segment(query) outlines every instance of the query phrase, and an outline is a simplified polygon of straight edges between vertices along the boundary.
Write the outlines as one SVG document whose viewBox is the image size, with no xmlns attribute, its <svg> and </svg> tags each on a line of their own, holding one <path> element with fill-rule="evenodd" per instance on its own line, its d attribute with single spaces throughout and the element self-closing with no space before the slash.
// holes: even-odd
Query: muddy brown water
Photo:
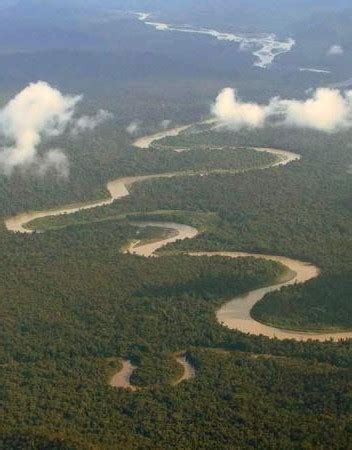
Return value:
<svg viewBox="0 0 352 450">
<path fill-rule="evenodd" d="M 262 255 L 239 252 L 221 252 L 205 253 L 191 253 L 194 257 L 219 255 L 234 258 L 250 256 L 275 261 L 281 263 L 289 269 L 293 275 L 289 280 L 280 281 L 272 285 L 251 291 L 233 299 L 222 306 L 216 315 L 219 322 L 228 328 L 235 329 L 251 334 L 264 335 L 272 338 L 304 340 L 312 339 L 322 341 L 331 339 L 335 340 L 352 338 L 352 332 L 333 332 L 319 333 L 303 332 L 281 329 L 260 323 L 252 318 L 250 312 L 253 306 L 266 294 L 277 290 L 284 286 L 296 283 L 302 283 L 319 276 L 319 268 L 308 263 L 280 256 L 270 255 Z M 24 227 L 31 221 L 40 218 L 70 214 L 80 211 L 104 206 L 110 204 L 114 201 L 129 195 L 129 187 L 135 183 L 158 178 L 170 178 L 180 175 L 176 172 L 169 173 L 119 178 L 108 183 L 107 188 L 110 194 L 110 198 L 104 200 L 91 202 L 80 205 L 72 205 L 50 210 L 21 213 L 4 221 L 8 231 L 23 233 L 30 233 L 34 231 Z M 127 251 L 130 253 L 146 257 L 155 256 L 155 252 L 162 247 L 170 243 L 185 239 L 191 239 L 197 236 L 198 232 L 195 228 L 187 225 L 170 222 L 154 222 L 150 221 L 137 223 L 141 227 L 152 226 L 176 231 L 172 236 L 144 244 L 140 242 L 131 244 Z M 134 143 L 135 147 L 148 148 L 154 142 L 168 136 L 176 136 L 191 126 L 184 126 L 165 131 L 139 139 Z M 266 152 L 276 155 L 279 159 L 271 166 L 281 166 L 300 159 L 300 154 L 278 149 L 255 147 L 255 151 Z M 130 368 L 125 360 L 124 370 L 126 374 Z"/>
</svg>

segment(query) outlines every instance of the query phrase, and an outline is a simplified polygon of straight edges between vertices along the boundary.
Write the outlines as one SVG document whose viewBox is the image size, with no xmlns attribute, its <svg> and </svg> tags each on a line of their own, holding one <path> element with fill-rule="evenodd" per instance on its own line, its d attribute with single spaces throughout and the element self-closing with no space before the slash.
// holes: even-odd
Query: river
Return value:
<svg viewBox="0 0 352 450">
<path fill-rule="evenodd" d="M 280 280 L 272 285 L 251 291 L 233 299 L 222 306 L 216 315 L 219 322 L 229 328 L 256 335 L 264 335 L 271 338 L 275 337 L 279 339 L 293 339 L 304 341 L 311 339 L 322 341 L 331 339 L 335 340 L 352 338 L 352 332 L 336 332 L 316 333 L 295 331 L 277 328 L 257 322 L 251 316 L 250 312 L 253 306 L 269 292 L 275 291 L 284 286 L 296 283 L 303 283 L 318 276 L 320 271 L 314 265 L 282 256 L 266 255 L 238 252 L 216 252 L 210 253 L 199 252 L 190 254 L 194 257 L 207 256 L 222 256 L 231 258 L 246 257 L 252 257 L 275 261 L 280 263 L 287 267 L 292 275 L 289 279 Z M 14 232 L 29 233 L 34 231 L 24 227 L 30 222 L 39 218 L 69 214 L 79 211 L 104 206 L 110 204 L 114 201 L 129 195 L 129 187 L 135 183 L 158 178 L 169 178 L 182 175 L 196 175 L 175 172 L 168 173 L 119 178 L 115 180 L 108 182 L 107 187 L 110 197 L 104 200 L 90 202 L 79 205 L 71 205 L 52 210 L 22 213 L 4 220 L 8 230 Z M 197 236 L 198 232 L 195 228 L 187 225 L 170 222 L 150 221 L 134 224 L 140 227 L 150 226 L 172 230 L 173 234 L 158 241 L 132 243 L 126 252 L 147 257 L 155 256 L 155 252 L 166 245 L 184 239 L 191 239 Z M 168 136 L 176 136 L 191 127 L 188 125 L 160 132 L 137 140 L 133 146 L 140 148 L 149 148 L 153 142 Z M 277 160 L 272 166 L 283 166 L 301 158 L 299 154 L 284 150 L 258 147 L 253 147 L 257 151 L 270 153 L 277 156 Z"/>
</svg>

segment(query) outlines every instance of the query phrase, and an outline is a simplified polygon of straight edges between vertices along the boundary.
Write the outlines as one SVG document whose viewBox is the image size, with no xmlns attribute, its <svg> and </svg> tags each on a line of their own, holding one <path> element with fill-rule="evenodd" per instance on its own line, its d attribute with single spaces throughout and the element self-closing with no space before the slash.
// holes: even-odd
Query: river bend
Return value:
<svg viewBox="0 0 352 450">
<path fill-rule="evenodd" d="M 294 331 L 274 327 L 260 323 L 251 317 L 250 313 L 253 306 L 268 293 L 275 291 L 284 286 L 306 282 L 318 276 L 320 271 L 314 265 L 282 256 L 235 252 L 197 252 L 189 254 L 194 257 L 219 256 L 232 258 L 245 257 L 252 257 L 279 262 L 289 269 L 290 277 L 278 281 L 272 285 L 253 290 L 235 298 L 223 305 L 216 314 L 217 320 L 226 327 L 247 333 L 281 339 L 293 339 L 301 341 L 306 341 L 310 339 L 321 341 L 347 339 L 352 338 L 352 332 L 335 332 L 317 333 Z M 9 231 L 23 233 L 30 233 L 34 231 L 26 228 L 27 224 L 35 219 L 74 213 L 80 211 L 108 205 L 119 199 L 129 195 L 129 187 L 135 183 L 158 178 L 168 178 L 180 176 L 179 172 L 119 178 L 108 183 L 107 187 L 110 197 L 106 199 L 87 203 L 80 205 L 71 205 L 51 210 L 22 213 L 4 220 L 6 227 Z M 155 252 L 166 245 L 184 239 L 191 239 L 197 236 L 198 232 L 195 228 L 187 225 L 170 222 L 150 222 L 139 222 L 134 225 L 141 227 L 150 226 L 173 230 L 172 236 L 151 242 L 135 242 L 130 245 L 127 252 L 145 257 L 155 256 Z M 149 148 L 153 142 L 160 140 L 168 136 L 176 136 L 191 126 L 183 126 L 138 139 L 133 146 L 140 148 Z M 254 150 L 274 154 L 278 160 L 270 166 L 283 166 L 301 158 L 299 154 L 283 150 L 270 148 L 254 147 Z M 131 372 L 134 368 L 128 362 L 124 362 L 122 373 L 118 375 L 124 379 L 120 383 L 128 383 Z M 193 374 L 191 366 L 187 367 L 187 362 L 185 358 L 179 361 L 184 367 L 186 372 Z M 183 174 L 183 176 L 196 174 Z M 112 384 L 117 382 L 112 380 Z"/>
</svg>

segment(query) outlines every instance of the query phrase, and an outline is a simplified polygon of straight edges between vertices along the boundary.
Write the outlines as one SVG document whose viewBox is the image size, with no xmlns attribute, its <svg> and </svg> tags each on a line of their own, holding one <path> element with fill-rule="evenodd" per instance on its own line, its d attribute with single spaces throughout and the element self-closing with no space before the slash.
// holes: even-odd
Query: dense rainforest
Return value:
<svg viewBox="0 0 352 450">
<path fill-rule="evenodd" d="M 121 200 L 108 207 L 82 212 L 73 216 L 38 220 L 33 226 L 61 227 L 69 224 L 112 219 L 130 214 L 143 213 L 155 218 L 170 219 L 195 226 L 203 232 L 195 239 L 176 244 L 170 250 L 186 251 L 193 250 L 238 250 L 284 255 L 314 263 L 322 269 L 322 277 L 296 289 L 297 296 L 292 288 L 285 289 L 285 294 L 277 293 L 263 301 L 253 312 L 261 321 L 289 328 L 319 330 L 352 327 L 351 251 L 352 241 L 350 230 L 352 218 L 350 199 L 352 179 L 348 171 L 349 162 L 348 133 L 327 136 L 311 131 L 299 132 L 292 130 L 283 134 L 276 128 L 250 132 L 209 131 L 209 126 L 199 125 L 179 136 L 156 142 L 150 152 L 152 158 L 165 160 L 179 157 L 178 170 L 183 169 L 184 160 L 191 166 L 195 151 L 203 155 L 196 158 L 205 170 L 207 160 L 218 167 L 213 161 L 221 154 L 231 156 L 244 169 L 243 153 L 248 152 L 250 156 L 253 150 L 235 149 L 244 145 L 282 148 L 298 152 L 303 158 L 286 166 L 260 171 L 250 171 L 237 174 L 203 172 L 202 177 L 183 177 L 155 180 L 135 184 L 131 188 L 131 196 Z M 262 158 L 263 153 L 257 153 L 251 164 L 267 164 Z M 176 149 L 191 149 L 179 154 L 171 150 Z M 281 308 L 274 307 L 280 300 Z M 223 150 L 216 149 L 223 146 Z"/>
<path fill-rule="evenodd" d="M 254 314 L 263 321 L 294 328 L 350 328 L 351 210 L 348 202 L 351 179 L 344 166 L 349 159 L 341 143 L 332 158 L 326 150 L 331 143 L 314 134 L 308 137 L 320 147 L 313 152 L 305 143 L 308 136 L 292 132 L 284 136 L 274 130 L 249 133 L 216 132 L 198 126 L 177 138 L 169 138 L 149 150 L 120 149 L 118 174 L 200 171 L 202 175 L 144 182 L 131 186 L 131 195 L 109 206 L 69 216 L 37 220 L 32 226 L 48 228 L 44 234 L 17 235 L 1 230 L 3 281 L 0 288 L 1 350 L 0 445 L 5 448 L 109 449 L 164 448 L 288 448 L 347 448 L 351 411 L 351 343 L 282 341 L 247 335 L 223 327 L 216 321 L 215 310 L 229 298 L 273 281 L 282 275 L 284 268 L 278 264 L 254 259 L 196 258 L 179 253 L 190 250 L 242 249 L 285 254 L 316 263 L 322 270 L 321 277 L 303 286 L 295 286 L 269 296 L 256 306 Z M 153 228 L 137 229 L 128 222 L 146 217 L 192 224 L 201 231 L 197 238 L 170 245 L 163 250 L 161 258 L 148 259 L 120 253 L 128 241 L 156 238 L 162 231 Z M 269 146 L 297 150 L 304 158 L 287 166 L 241 173 L 220 173 L 268 166 L 274 160 L 273 156 L 245 148 L 252 145 Z M 129 358 L 137 367 L 131 381 L 142 389 L 134 393 L 109 387 L 108 380 L 120 367 L 120 358 Z M 196 379 L 172 386 L 181 370 L 172 355 L 178 351 L 185 351 L 196 370 Z M 112 176 L 113 168 L 110 175 L 97 177 L 95 191 L 106 197 L 104 183 Z M 72 193 L 58 193 L 57 201 L 73 201 Z M 42 198 L 43 206 L 52 207 L 50 191 Z M 81 192 L 76 199 L 83 202 L 87 197 Z M 173 148 L 187 150 L 180 153 L 174 152 Z M 212 167 L 221 171 L 211 174 Z"/>
<path fill-rule="evenodd" d="M 316 264 L 322 271 L 317 279 L 267 295 L 251 313 L 260 321 L 295 330 L 352 330 L 352 186 L 351 129 L 331 134 L 274 125 L 256 129 L 226 130 L 204 122 L 218 93 L 226 86 L 235 88 L 242 101 L 269 104 L 271 98 L 306 99 L 318 87 L 351 88 L 351 9 L 348 1 L 274 1 L 270 7 L 257 0 L 176 1 L 98 0 L 0 1 L 0 117 L 4 106 L 30 83 L 43 80 L 67 96 L 84 95 L 75 110 L 73 121 L 82 116 L 94 117 L 100 109 L 111 112 L 109 120 L 80 134 L 46 135 L 37 149 L 40 157 L 50 148 L 62 149 L 69 161 L 69 177 L 63 178 L 52 172 L 40 176 L 30 167 L 16 168 L 10 176 L 0 172 L 0 450 L 165 450 L 172 449 L 347 450 L 351 444 L 352 341 L 326 342 L 270 339 L 228 329 L 217 322 L 215 312 L 225 302 L 252 289 L 276 282 L 287 272 L 280 264 L 252 258 L 190 257 L 188 251 L 236 250 L 284 255 Z M 105 207 L 61 217 L 41 219 L 29 225 L 47 231 L 28 235 L 8 233 L 3 219 L 23 211 L 40 210 L 108 198 L 106 183 L 115 178 L 176 171 L 181 176 L 133 184 L 130 195 Z M 236 43 L 190 33 L 163 32 L 143 23 L 132 11 L 150 11 L 154 20 L 253 36 L 276 33 L 281 43 L 293 37 L 296 46 L 276 58 L 266 70 L 255 66 L 254 48 L 237 49 Z M 159 228 L 138 228 L 130 223 L 147 218 L 193 225 L 200 231 L 196 238 L 171 244 L 150 259 L 122 253 L 131 241 L 152 241 L 170 233 Z M 132 147 L 135 139 L 166 128 L 198 123 L 178 136 L 155 142 L 149 150 Z M 267 169 L 275 160 L 273 155 L 255 152 L 251 147 L 274 147 L 299 153 L 303 158 L 282 167 Z M 112 388 L 111 380 L 121 369 L 126 359 L 136 367 L 130 380 L 137 390 Z M 195 370 L 195 377 L 175 385 L 183 369 L 175 358 L 182 353 Z M 341 55 L 328 55 L 331 45 L 340 45 Z M 13 144 L 8 141 L 1 135 L 0 146 Z"/>
<path fill-rule="evenodd" d="M 278 276 L 283 269 L 276 264 L 252 259 L 197 258 L 197 265 L 190 256 L 172 256 L 150 259 L 119 254 L 126 238 L 134 239 L 137 231 L 126 223 L 110 221 L 105 223 L 89 224 L 31 236 L 7 236 L 3 256 L 6 272 L 1 288 L 2 343 L 1 366 L 1 438 L 5 448 L 47 448 L 124 448 L 164 448 L 197 446 L 230 448 L 240 441 L 243 448 L 267 448 L 269 441 L 272 448 L 325 447 L 345 448 L 348 431 L 351 352 L 350 343 L 302 343 L 247 336 L 229 330 L 216 323 L 214 311 L 228 296 L 262 285 Z M 129 357 L 139 368 L 133 381 L 144 388 L 135 394 L 112 388 L 108 385 L 109 376 L 118 369 L 118 357 Z M 170 385 L 177 369 L 171 362 L 170 353 L 184 349 L 196 368 L 196 380 L 174 387 Z M 139 238 L 154 238 L 155 230 L 140 230 Z M 321 396 L 322 387 L 328 396 Z"/>
</svg>

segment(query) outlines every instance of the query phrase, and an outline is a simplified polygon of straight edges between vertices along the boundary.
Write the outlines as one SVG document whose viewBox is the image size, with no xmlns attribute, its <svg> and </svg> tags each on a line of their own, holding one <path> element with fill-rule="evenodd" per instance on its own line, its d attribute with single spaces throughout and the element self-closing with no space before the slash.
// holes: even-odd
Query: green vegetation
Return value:
<svg viewBox="0 0 352 450">
<path fill-rule="evenodd" d="M 33 236 L 11 236 L 3 253 L 3 260 L 6 265 L 6 278 L 1 286 L 1 316 L 5 318 L 1 331 L 1 339 L 5 344 L 1 351 L 1 363 L 8 363 L 12 361 L 33 362 L 46 357 L 58 358 L 67 354 L 72 355 L 138 356 L 135 349 L 140 344 L 148 342 L 154 352 L 165 350 L 177 351 L 193 342 L 202 331 L 190 323 L 189 301 L 200 323 L 215 323 L 214 310 L 220 301 L 219 296 L 226 297 L 270 281 L 281 273 L 282 268 L 274 263 L 266 264 L 250 259 L 229 262 L 225 259 L 200 258 L 196 265 L 192 257 L 173 257 L 149 259 L 120 254 L 120 249 L 126 239 L 142 238 L 152 236 L 149 230 L 139 230 L 114 222 L 107 222 Z"/>
<path fill-rule="evenodd" d="M 351 180 L 342 167 L 347 158 L 341 145 L 332 158 L 323 143 L 319 142 L 320 153 L 318 158 L 305 147 L 303 160 L 286 167 L 234 175 L 223 174 L 148 181 L 132 186 L 131 195 L 109 206 L 69 216 L 40 220 L 34 225 L 55 228 L 43 234 L 12 235 L 1 230 L 3 279 L 0 288 L 0 316 L 4 318 L 0 332 L 0 379 L 1 383 L 0 444 L 5 448 L 111 449 L 170 448 L 177 442 L 177 448 L 230 448 L 240 443 L 241 448 L 346 448 L 350 407 L 350 369 L 352 362 L 351 342 L 328 343 L 271 340 L 261 336 L 248 336 L 217 324 L 214 311 L 229 298 L 271 282 L 283 273 L 283 267 L 275 263 L 253 259 L 196 258 L 178 254 L 186 250 L 251 250 L 285 254 L 314 262 L 323 269 L 322 276 L 310 284 L 286 289 L 263 302 L 282 301 L 281 309 L 270 309 L 267 319 L 277 323 L 288 310 L 286 325 L 319 327 L 350 327 L 348 314 L 338 313 L 334 307 L 339 302 L 339 311 L 348 311 L 350 264 L 350 228 L 351 212 L 348 194 Z M 177 154 L 166 148 L 168 141 L 149 151 L 122 153 L 118 175 L 131 174 L 121 162 L 129 161 L 136 173 L 157 173 L 199 166 L 204 170 L 219 163 L 219 154 L 225 155 L 227 166 L 243 168 L 268 164 L 270 156 L 247 150 L 234 150 L 235 142 L 227 150 L 208 151 L 202 139 L 212 148 L 211 132 L 189 136 L 199 141 L 191 152 Z M 151 228 L 136 229 L 127 222 L 146 218 L 193 224 L 202 232 L 196 239 L 170 245 L 163 251 L 164 257 L 147 259 L 120 253 L 127 242 L 139 239 L 155 239 L 162 231 Z M 132 383 L 144 388 L 135 394 L 109 387 L 108 380 L 118 367 L 117 358 L 130 358 L 139 368 L 132 374 Z M 184 350 L 197 369 L 197 377 L 176 387 L 171 385 L 181 372 L 172 354 Z M 268 130 L 255 133 L 233 135 L 233 140 L 243 140 L 244 145 L 268 145 Z M 273 145 L 285 147 L 289 138 L 295 143 L 302 143 L 308 136 L 279 136 L 271 129 Z M 232 137 L 223 131 L 214 136 L 223 146 Z M 310 313 L 320 301 L 320 315 Z M 291 307 L 293 296 L 298 303 Z"/>
<path fill-rule="evenodd" d="M 350 233 L 352 217 L 350 198 L 352 178 L 346 171 L 349 164 L 349 133 L 325 136 L 315 132 L 287 130 L 284 135 L 274 128 L 250 132 L 209 132 L 203 126 L 190 130 L 178 137 L 167 138 L 155 144 L 151 154 L 160 159 L 160 154 L 183 158 L 192 152 L 187 152 L 176 155 L 170 148 L 183 148 L 189 145 L 201 154 L 216 146 L 271 146 L 297 151 L 304 156 L 301 161 L 292 163 L 284 168 L 248 172 L 234 176 L 229 174 L 209 174 L 205 177 L 188 177 L 154 180 L 134 185 L 131 189 L 131 196 L 110 206 L 61 218 L 45 219 L 45 226 L 61 226 L 75 223 L 116 219 L 138 211 L 150 217 L 179 221 L 199 227 L 202 232 L 197 238 L 170 246 L 166 251 L 183 250 L 238 250 L 285 255 L 314 263 L 322 268 L 322 277 L 296 289 L 300 294 L 288 305 L 295 292 L 292 287 L 285 290 L 283 295 L 276 293 L 266 301 L 267 309 L 271 299 L 276 299 L 264 315 L 258 304 L 254 314 L 263 321 L 280 326 L 299 329 L 352 329 L 351 298 L 352 237 Z M 245 151 L 229 150 L 236 156 L 235 161 Z M 163 211 L 161 215 L 154 211 Z"/>
<path fill-rule="evenodd" d="M 118 448 L 172 448 L 177 441 L 177 448 L 187 448 L 191 444 L 200 448 L 231 448 L 241 443 L 241 448 L 271 448 L 275 449 L 316 448 L 335 448 L 342 449 L 348 447 L 348 426 L 351 404 L 348 392 L 350 380 L 348 371 L 326 364 L 319 364 L 315 362 L 238 352 L 225 353 L 221 351 L 191 349 L 188 354 L 197 368 L 197 378 L 178 387 L 161 387 L 143 390 L 134 394 L 110 388 L 100 381 L 101 373 L 93 367 L 99 367 L 99 362 L 81 359 L 67 360 L 54 363 L 37 364 L 35 370 L 29 366 L 13 368 L 6 371 L 5 389 L 9 398 L 17 405 L 17 416 L 21 421 L 21 425 L 7 416 L 1 427 L 7 426 L 7 436 L 12 435 L 15 440 L 24 435 L 28 442 L 36 442 L 39 449 L 44 439 L 30 439 L 22 429 L 28 429 L 29 436 L 51 436 L 49 441 L 54 441 L 54 436 L 61 436 L 60 448 L 78 449 L 83 448 L 109 449 Z M 33 398 L 31 415 L 26 404 L 26 398 Z M 6 436 L 6 442 L 13 442 Z"/>
<path fill-rule="evenodd" d="M 135 357 L 134 361 L 138 366 L 138 370 L 134 371 L 131 377 L 131 385 L 138 386 L 144 388 L 157 387 L 161 385 L 172 385 L 183 375 L 183 367 L 179 364 L 177 362 L 174 355 L 167 353 L 159 355 L 145 355 L 141 358 Z"/>
<path fill-rule="evenodd" d="M 341 275 L 331 276 L 324 276 L 321 280 L 314 280 L 306 286 L 299 285 L 289 289 L 285 288 L 280 291 L 268 295 L 254 306 L 251 312 L 253 318 L 266 323 L 271 323 L 284 328 L 288 328 L 308 330 L 341 330 L 341 328 L 351 329 L 352 302 L 352 281 L 351 277 Z M 302 314 L 302 305 L 308 305 L 308 307 L 304 308 L 305 314 Z"/>
<path fill-rule="evenodd" d="M 161 450 L 205 449 L 344 450 L 350 447 L 352 342 L 295 342 L 248 335 L 225 328 L 216 321 L 215 312 L 219 305 L 236 295 L 271 282 L 283 273 L 281 265 L 253 259 L 193 258 L 180 254 L 192 250 L 241 250 L 285 255 L 312 262 L 323 269 L 320 277 L 302 286 L 293 286 L 266 297 L 253 311 L 256 317 L 279 326 L 309 329 L 351 329 L 352 221 L 351 130 L 330 134 L 276 127 L 253 130 L 210 130 L 208 125 L 197 125 L 182 135 L 157 142 L 151 149 L 132 149 L 133 138 L 160 130 L 166 119 L 173 126 L 195 122 L 208 117 L 210 105 L 223 86 L 234 86 L 244 100 L 265 103 L 273 96 L 303 98 L 305 90 L 351 79 L 351 8 L 347 0 L 335 2 L 276 2 L 263 8 L 263 0 L 226 2 L 117 0 L 113 2 L 58 0 L 49 2 L 5 0 L 0 3 L 0 102 L 3 106 L 30 82 L 43 79 L 67 95 L 85 95 L 76 115 L 93 115 L 101 108 L 114 113 L 114 118 L 93 132 L 45 139 L 39 153 L 47 147 L 63 149 L 70 161 L 70 177 L 65 181 L 50 174 L 38 179 L 30 170 L 16 171 L 10 178 L 0 174 L 0 214 L 3 218 L 22 211 L 42 209 L 107 198 L 106 182 L 117 177 L 168 172 L 201 171 L 203 176 L 158 180 L 133 185 L 130 196 L 109 206 L 74 215 L 37 221 L 34 226 L 51 230 L 43 234 L 11 235 L 0 224 L 0 448 L 6 450 Z M 275 33 L 282 39 L 291 36 L 297 41 L 292 51 L 278 57 L 268 71 L 254 67 L 251 52 L 237 52 L 232 44 L 196 35 L 157 32 L 124 12 L 136 9 L 157 11 L 161 21 L 246 33 Z M 152 240 L 164 232 L 159 229 L 137 229 L 128 222 L 145 218 L 189 223 L 201 231 L 197 238 L 168 246 L 161 253 L 163 258 L 144 258 L 120 253 L 130 242 L 140 239 Z M 233 174 L 239 170 L 269 166 L 274 157 L 247 149 L 252 146 L 284 148 L 302 154 L 302 160 L 281 168 Z M 107 384 L 125 357 L 138 366 L 131 381 L 143 388 L 134 393 L 112 388 Z M 173 356 L 182 350 L 196 367 L 196 378 L 172 387 L 181 371 Z M 327 57 L 327 49 L 335 42 L 344 47 L 344 57 Z M 139 134 L 131 137 L 125 129 L 133 120 L 139 123 Z M 299 72 L 298 67 L 325 68 L 332 73 Z M 185 148 L 190 150 L 179 154 L 172 150 Z M 211 175 L 213 168 L 223 173 Z"/>
<path fill-rule="evenodd" d="M 215 320 L 214 311 L 227 297 L 267 283 L 282 272 L 278 264 L 251 259 L 197 258 L 178 256 L 149 259 L 119 254 L 126 239 L 134 239 L 136 230 L 121 222 L 105 222 L 49 232 L 38 236 L 7 235 L 3 256 L 7 271 L 1 287 L 1 316 L 6 318 L 1 329 L 2 354 L 0 371 L 2 405 L 0 433 L 6 445 L 40 445 L 44 442 L 70 448 L 167 448 L 176 440 L 186 446 L 193 441 L 204 447 L 206 438 L 211 446 L 219 439 L 229 442 L 239 442 L 245 448 L 255 443 L 264 449 L 269 438 L 268 427 L 277 433 L 273 447 L 280 448 L 291 440 L 291 426 L 282 427 L 282 416 L 291 424 L 297 420 L 295 438 L 300 446 L 310 439 L 301 426 L 308 421 L 318 443 L 324 426 L 328 425 L 322 414 L 311 420 L 309 410 L 318 396 L 312 388 L 318 384 L 324 386 L 331 399 L 339 393 L 344 402 L 322 399 L 319 387 L 320 407 L 329 412 L 329 436 L 342 448 L 346 438 L 346 368 L 352 364 L 350 343 L 290 343 L 243 335 L 220 326 Z M 146 388 L 135 394 L 109 388 L 107 381 L 117 367 L 116 356 L 129 358 L 140 366 L 131 381 Z M 178 387 L 170 386 L 179 372 L 171 353 L 188 348 L 188 355 L 197 367 L 197 378 Z M 190 350 L 191 346 L 233 349 L 241 352 L 222 359 L 211 351 Z M 298 376 L 304 381 L 305 401 L 298 405 L 294 388 Z M 287 356 L 287 360 L 254 357 L 242 352 Z M 284 403 L 279 394 L 292 375 L 292 382 Z M 254 417 L 252 403 L 262 399 L 263 406 Z M 154 231 L 145 228 L 142 237 L 151 238 Z M 246 423 L 246 434 L 242 435 L 240 423 Z M 293 371 L 291 359 L 294 355 L 297 359 Z M 232 419 L 224 422 L 230 410 Z M 317 367 L 316 360 L 327 363 Z"/>
</svg>

